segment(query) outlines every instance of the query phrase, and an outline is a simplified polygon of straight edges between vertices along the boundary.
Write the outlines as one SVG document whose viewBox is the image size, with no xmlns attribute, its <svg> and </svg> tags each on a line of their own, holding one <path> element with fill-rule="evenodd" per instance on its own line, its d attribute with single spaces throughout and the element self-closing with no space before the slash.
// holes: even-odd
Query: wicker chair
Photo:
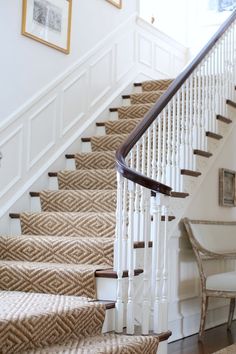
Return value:
<svg viewBox="0 0 236 354">
<path fill-rule="evenodd" d="M 201 283 L 201 316 L 199 334 L 199 341 L 203 337 L 209 297 L 226 298 L 230 298 L 230 305 L 227 327 L 228 331 L 230 329 L 234 313 L 236 293 L 236 271 L 223 273 L 218 273 L 213 275 L 207 276 L 204 267 L 203 261 L 207 259 L 236 260 L 236 222 L 218 222 L 214 221 L 192 220 L 185 218 L 183 222 L 187 231 L 188 236 L 193 248 L 196 257 Z"/>
</svg>

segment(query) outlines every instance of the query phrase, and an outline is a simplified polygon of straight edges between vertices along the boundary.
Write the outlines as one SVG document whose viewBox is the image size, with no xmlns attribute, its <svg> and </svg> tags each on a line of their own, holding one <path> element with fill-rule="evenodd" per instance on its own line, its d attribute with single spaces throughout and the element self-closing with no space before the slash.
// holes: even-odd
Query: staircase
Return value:
<svg viewBox="0 0 236 354">
<path fill-rule="evenodd" d="M 235 61 L 236 55 L 234 47 L 236 13 L 234 13 L 215 36 L 210 44 L 176 80 L 153 80 L 134 84 L 134 93 L 123 96 L 124 106 L 110 108 L 110 119 L 96 122 L 98 135 L 82 138 L 84 151 L 66 155 L 67 169 L 49 173 L 50 189 L 30 192 L 32 210 L 18 214 L 10 213 L 12 228 L 11 235 L 0 235 L 0 353 L 156 353 L 160 341 L 166 341 L 171 334 L 168 330 L 168 297 L 167 293 L 168 273 L 168 238 L 172 228 L 181 218 L 192 193 L 198 184 L 198 177 L 207 172 L 207 164 L 202 160 L 207 160 L 218 150 L 215 141 L 219 145 L 223 136 L 227 136 L 227 129 L 233 121 L 233 111 L 236 107 L 235 100 Z M 124 328 L 130 336 L 123 334 Z M 141 330 L 142 335 L 135 335 Z"/>
<path fill-rule="evenodd" d="M 61 353 L 65 350 L 76 352 L 81 351 L 95 353 L 103 352 L 104 348 L 112 353 L 118 350 L 130 353 L 156 353 L 159 339 L 166 340 L 171 333 L 167 332 L 159 336 L 128 336 L 111 334 L 102 335 L 102 326 L 106 332 L 115 326 L 107 323 L 114 313 L 116 294 L 116 284 L 112 292 L 112 281 L 116 282 L 117 272 L 113 270 L 113 254 L 116 220 L 116 188 L 115 151 L 133 129 L 141 120 L 143 116 L 168 86 L 171 80 L 142 83 L 144 93 L 137 93 L 123 98 L 130 101 L 130 105 L 110 109 L 113 115 L 111 120 L 96 123 L 105 134 L 82 138 L 86 152 L 82 152 L 66 155 L 67 161 L 73 168 L 49 173 L 51 190 L 35 191 L 30 192 L 32 208 L 32 212 L 11 213 L 12 234 L 0 236 L 0 310 L 2 328 L 0 342 L 2 353 L 21 353 L 28 351 L 36 353 Z M 134 243 L 135 249 L 141 250 L 145 245 L 138 241 Z M 144 270 L 135 268 L 134 274 L 137 279 Z M 124 271 L 122 277 L 127 279 L 128 273 Z M 154 91 L 146 92 L 146 87 L 150 88 Z M 109 288 L 104 290 L 104 285 Z"/>
</svg>

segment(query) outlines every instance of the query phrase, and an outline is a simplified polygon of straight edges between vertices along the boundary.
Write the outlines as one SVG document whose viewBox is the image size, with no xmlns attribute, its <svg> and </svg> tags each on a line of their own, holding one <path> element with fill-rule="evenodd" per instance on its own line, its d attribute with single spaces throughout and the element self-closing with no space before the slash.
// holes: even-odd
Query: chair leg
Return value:
<svg viewBox="0 0 236 354">
<path fill-rule="evenodd" d="M 202 340 L 204 332 L 206 319 L 206 315 L 208 304 L 208 296 L 207 296 L 204 294 L 202 294 L 201 311 L 200 330 L 199 328 L 199 340 Z"/>
<path fill-rule="evenodd" d="M 229 315 L 228 317 L 227 330 L 230 330 L 231 326 L 234 313 L 235 305 L 235 298 L 231 298 L 230 301 Z"/>
</svg>

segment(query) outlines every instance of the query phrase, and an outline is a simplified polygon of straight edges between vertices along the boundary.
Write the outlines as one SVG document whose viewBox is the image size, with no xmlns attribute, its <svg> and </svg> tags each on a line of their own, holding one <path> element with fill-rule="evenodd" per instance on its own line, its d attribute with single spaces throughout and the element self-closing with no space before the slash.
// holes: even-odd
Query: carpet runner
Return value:
<svg viewBox="0 0 236 354">
<path fill-rule="evenodd" d="M 90 137 L 91 152 L 74 154 L 76 170 L 63 170 L 53 174 L 57 177 L 59 190 L 44 190 L 38 193 L 40 199 L 42 211 L 37 213 L 33 212 L 24 212 L 19 215 L 22 235 L 0 235 L 0 353 L 90 353 L 156 353 L 159 338 L 154 337 L 103 335 L 101 333 L 106 307 L 90 300 L 96 300 L 96 291 L 95 270 L 111 269 L 113 264 L 113 249 L 115 233 L 116 185 L 115 151 L 171 82 L 171 79 L 142 83 L 143 93 L 130 95 L 131 105 L 118 108 L 118 119 L 104 122 L 106 135 Z"/>
<path fill-rule="evenodd" d="M 213 353 L 214 354 L 235 354 L 236 352 L 236 344 L 232 344 L 234 345 L 231 345 L 218 351 Z"/>
</svg>

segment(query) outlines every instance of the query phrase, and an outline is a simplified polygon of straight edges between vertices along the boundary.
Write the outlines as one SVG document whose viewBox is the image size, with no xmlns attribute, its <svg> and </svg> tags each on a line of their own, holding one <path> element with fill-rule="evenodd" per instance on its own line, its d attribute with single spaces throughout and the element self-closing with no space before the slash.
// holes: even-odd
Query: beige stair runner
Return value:
<svg viewBox="0 0 236 354">
<path fill-rule="evenodd" d="M 118 119 L 104 122 L 106 135 L 90 137 L 92 152 L 74 154 L 76 170 L 64 170 L 56 173 L 59 187 L 57 191 L 42 191 L 38 193 L 41 202 L 42 212 L 34 213 L 25 212 L 20 214 L 22 235 L 0 235 L 0 353 L 85 353 L 156 353 L 159 338 L 136 336 L 100 335 L 105 314 L 105 306 L 89 301 L 96 299 L 95 270 L 111 269 L 113 264 L 113 246 L 115 234 L 116 182 L 115 159 L 115 151 L 152 105 L 161 92 L 170 84 L 171 80 L 154 81 L 142 83 L 144 93 L 132 95 L 132 105 L 118 108 Z M 135 102 L 147 102 L 139 104 Z"/>
</svg>

